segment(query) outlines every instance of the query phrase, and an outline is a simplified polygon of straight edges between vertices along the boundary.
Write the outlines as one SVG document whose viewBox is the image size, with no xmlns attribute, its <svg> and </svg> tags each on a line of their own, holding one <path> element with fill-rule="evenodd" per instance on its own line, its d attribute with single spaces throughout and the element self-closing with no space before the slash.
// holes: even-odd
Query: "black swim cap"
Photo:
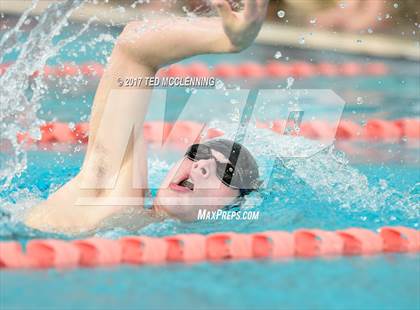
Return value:
<svg viewBox="0 0 420 310">
<path fill-rule="evenodd" d="M 210 147 L 210 148 L 223 154 L 235 168 L 235 171 L 232 180 L 231 185 L 239 189 L 240 193 L 240 196 L 244 196 L 253 191 L 257 190 L 262 182 L 259 179 L 259 175 L 258 166 L 254 158 L 247 148 L 240 144 L 226 139 L 214 139 L 201 143 Z"/>
</svg>

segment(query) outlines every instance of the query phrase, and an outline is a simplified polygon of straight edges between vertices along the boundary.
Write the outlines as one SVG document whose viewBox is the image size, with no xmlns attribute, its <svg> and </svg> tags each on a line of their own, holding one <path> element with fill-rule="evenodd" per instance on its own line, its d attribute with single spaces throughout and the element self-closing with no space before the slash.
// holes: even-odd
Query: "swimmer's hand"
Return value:
<svg viewBox="0 0 420 310">
<path fill-rule="evenodd" d="M 229 46 L 228 51 L 233 52 L 238 52 L 250 46 L 255 39 L 259 32 L 266 14 L 268 4 L 269 0 L 245 0 L 245 8 L 240 12 L 233 12 L 227 0 L 213 0 L 212 3 L 217 9 L 219 14 L 222 19 L 224 31 L 229 41 Z"/>
<path fill-rule="evenodd" d="M 190 19 L 182 18 L 158 19 L 151 21 L 132 21 L 127 24 L 117 40 L 108 71 L 121 70 L 124 66 L 130 70 L 134 69 L 133 65 L 141 67 L 142 71 L 146 70 L 149 75 L 161 67 L 189 57 L 201 54 L 239 52 L 252 44 L 258 33 L 264 20 L 269 0 L 245 0 L 244 9 L 240 12 L 233 12 L 227 0 L 212 0 L 219 13 L 220 18 L 209 18 L 205 17 Z"/>
</svg>

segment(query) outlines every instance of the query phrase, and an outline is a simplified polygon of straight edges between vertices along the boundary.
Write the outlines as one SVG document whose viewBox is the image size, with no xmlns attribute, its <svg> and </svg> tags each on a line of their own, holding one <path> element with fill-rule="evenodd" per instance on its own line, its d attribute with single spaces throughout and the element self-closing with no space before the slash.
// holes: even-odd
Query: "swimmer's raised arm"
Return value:
<svg viewBox="0 0 420 310">
<path fill-rule="evenodd" d="M 143 77 L 154 76 L 160 67 L 191 56 L 208 53 L 215 53 L 238 52 L 249 46 L 255 39 L 261 27 L 267 10 L 268 0 L 246 0 L 244 8 L 241 12 L 233 12 L 227 0 L 212 0 L 221 16 L 216 18 L 197 18 L 193 19 L 181 18 L 157 20 L 147 22 L 131 22 L 127 24 L 117 40 L 105 73 L 98 87 L 94 102 L 90 126 L 90 134 L 89 141 L 95 140 L 98 126 L 102 116 L 105 103 L 111 89 L 119 88 L 118 79 L 128 77 Z M 103 144 L 113 145 L 113 141 L 103 141 Z M 91 151 L 91 141 L 88 146 L 87 156 Z M 147 111 L 147 106 L 144 106 L 144 115 Z M 136 123 L 141 124 L 143 117 Z M 119 126 L 113 126 L 112 131 Z"/>
<path fill-rule="evenodd" d="M 100 184 L 115 161 L 113 155 L 117 145 L 121 142 L 121 133 L 119 129 L 123 128 L 135 118 L 135 122 L 141 129 L 148 107 L 148 100 L 139 100 L 137 105 L 123 103 L 135 99 L 124 97 L 112 99 L 121 101 L 121 105 L 111 115 L 111 119 L 103 118 L 111 92 L 116 89 L 121 89 L 119 82 L 122 78 L 153 77 L 161 66 L 198 54 L 213 53 L 238 52 L 249 46 L 258 34 L 265 16 L 268 0 L 245 0 L 245 7 L 240 13 L 233 12 L 226 0 L 212 0 L 220 15 L 220 18 L 172 19 L 146 22 L 132 22 L 127 25 L 119 37 L 110 57 L 107 67 L 99 83 L 94 99 L 89 126 L 89 141 L 86 155 L 80 173 L 53 194 L 45 201 L 31 210 L 26 218 L 26 225 L 40 229 L 67 232 L 79 232 L 92 230 L 98 226 L 100 222 L 123 209 L 124 204 L 113 205 L 89 204 L 85 205 L 80 203 L 79 198 L 90 199 L 123 197 L 136 199 L 136 206 L 143 207 L 144 188 L 147 188 L 147 159 L 144 140 L 140 142 L 141 156 L 134 156 L 133 138 L 129 141 L 115 186 L 111 189 L 92 189 L 81 186 L 83 180 L 88 179 L 94 184 Z M 146 187 L 133 188 L 133 173 L 140 176 L 140 183 Z M 97 133 L 101 124 L 101 134 Z"/>
<path fill-rule="evenodd" d="M 249 46 L 254 40 L 260 29 L 266 13 L 268 0 L 246 0 L 244 8 L 241 12 L 233 12 L 227 0 L 213 0 L 221 18 L 198 18 L 190 20 L 185 18 L 167 19 L 146 22 L 129 22 L 117 40 L 108 65 L 98 87 L 94 102 L 90 126 L 89 142 L 85 164 L 89 159 L 93 149 L 92 141 L 101 148 L 101 153 L 107 155 L 117 145 L 118 141 L 112 141 L 112 132 L 121 127 L 127 122 L 127 117 L 136 114 L 136 123 L 141 127 L 148 109 L 148 105 L 145 101 L 140 107 L 142 113 L 131 113 L 121 108 L 117 113 L 113 115 L 112 124 L 108 129 L 110 134 L 103 134 L 104 140 L 96 139 L 96 135 L 110 91 L 119 87 L 118 80 L 128 77 L 146 77 L 154 76 L 159 67 L 195 55 L 206 53 L 238 52 Z M 123 162 L 129 171 L 132 166 L 132 148 L 129 148 Z M 97 163 L 111 160 L 107 158 L 98 159 L 98 152 L 91 158 Z"/>
<path fill-rule="evenodd" d="M 219 13 L 220 17 L 214 18 L 198 18 L 190 19 L 182 18 L 154 21 L 147 24 L 143 22 L 130 22 L 119 37 L 116 47 L 133 60 L 154 69 L 167 64 L 195 55 L 207 53 L 225 53 L 238 52 L 249 46 L 254 40 L 260 29 L 266 13 L 268 0 L 246 0 L 244 8 L 241 12 L 233 12 L 227 0 L 214 0 L 213 2 Z"/>
</svg>

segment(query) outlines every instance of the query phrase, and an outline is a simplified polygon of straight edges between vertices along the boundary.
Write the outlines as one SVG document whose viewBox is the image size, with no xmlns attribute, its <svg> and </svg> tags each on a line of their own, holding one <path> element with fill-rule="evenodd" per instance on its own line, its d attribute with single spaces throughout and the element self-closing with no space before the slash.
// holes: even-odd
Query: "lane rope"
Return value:
<svg viewBox="0 0 420 310">
<path fill-rule="evenodd" d="M 294 232 L 276 231 L 271 231 L 243 234 L 232 232 L 222 232 L 208 235 L 194 234 L 184 234 L 168 236 L 159 238 L 144 236 L 129 236 L 114 240 L 94 237 L 86 239 L 69 241 L 54 239 L 36 239 L 28 241 L 25 251 L 18 241 L 0 242 L 0 269 L 49 268 L 68 268 L 110 266 L 124 264 L 142 265 L 171 263 L 175 262 L 182 263 L 228 261 L 246 259 L 280 259 L 348 256 L 358 255 L 363 256 L 387 253 L 416 253 L 420 251 L 420 230 L 400 226 L 398 227 L 382 227 L 376 232 L 361 228 L 351 228 L 334 231 L 328 231 L 317 229 L 300 229 Z"/>
<path fill-rule="evenodd" d="M 222 63 L 212 66 L 199 62 L 188 64 L 174 64 L 168 67 L 163 68 L 158 72 L 157 76 L 196 77 L 207 77 L 211 76 L 230 79 L 239 78 L 253 78 L 257 79 L 268 78 L 282 78 L 291 76 L 299 78 L 306 78 L 318 76 L 345 76 L 349 77 L 360 76 L 383 76 L 389 73 L 389 68 L 384 63 L 376 62 L 365 64 L 354 62 L 350 62 L 337 64 L 325 62 L 315 63 L 300 61 L 289 63 L 275 61 L 271 61 L 265 64 L 253 62 L 248 62 L 236 64 Z M 37 77 L 41 73 L 46 77 L 61 77 L 81 75 L 94 78 L 102 76 L 104 71 L 104 65 L 94 62 L 80 64 L 66 63 L 55 66 L 45 66 L 43 70 L 34 72 L 31 77 Z M 4 74 L 13 63 L 2 63 L 0 66 L 0 75 Z"/>
<path fill-rule="evenodd" d="M 414 119 L 407 118 L 395 120 L 369 119 L 364 126 L 350 120 L 341 120 L 336 126 L 325 121 L 317 121 L 303 122 L 300 127 L 299 135 L 312 139 L 329 139 L 335 137 L 339 141 L 376 141 L 395 142 L 413 140 L 417 141 L 420 140 L 420 119 Z M 144 138 L 150 143 L 165 141 L 175 144 L 188 145 L 194 142 L 202 131 L 204 124 L 192 121 L 178 121 L 174 123 L 155 121 L 150 121 L 144 123 Z M 88 140 L 89 124 L 85 123 L 70 124 L 61 122 L 48 122 L 40 127 L 41 135 L 41 140 L 36 140 L 27 133 L 21 133 L 17 135 L 18 142 L 28 144 L 48 144 L 55 143 L 86 144 Z M 257 122 L 257 128 L 265 128 L 273 131 L 279 134 L 283 134 L 286 124 L 286 120 L 277 120 L 269 122 Z M 208 128 L 204 138 L 209 139 L 219 137 L 225 133 L 221 130 L 216 128 Z"/>
</svg>

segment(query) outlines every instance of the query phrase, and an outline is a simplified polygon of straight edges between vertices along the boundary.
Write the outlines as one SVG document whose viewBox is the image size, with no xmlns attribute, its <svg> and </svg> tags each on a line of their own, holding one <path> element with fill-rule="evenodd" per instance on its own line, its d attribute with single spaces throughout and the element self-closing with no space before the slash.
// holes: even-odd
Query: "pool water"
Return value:
<svg viewBox="0 0 420 310">
<path fill-rule="evenodd" d="M 176 308 L 199 309 L 203 308 L 256 309 L 286 308 L 337 309 L 365 308 L 372 309 L 417 309 L 420 305 L 420 267 L 418 255 L 388 255 L 365 257 L 305 260 L 301 259 L 280 262 L 264 261 L 247 261 L 223 263 L 201 263 L 192 265 L 136 266 L 76 270 L 4 271 L 0 272 L 0 307 L 5 308 L 96 308 Z M 276 166 L 266 188 L 251 197 L 260 213 L 259 221 L 220 221 L 187 223 L 171 220 L 148 225 L 135 233 L 139 235 L 162 236 L 183 233 L 199 233 L 206 234 L 219 231 L 254 232 L 268 230 L 294 230 L 300 228 L 318 228 L 332 230 L 356 226 L 373 230 L 386 225 L 402 225 L 418 229 L 420 200 L 419 149 L 404 143 L 383 143 L 347 142 L 357 151 L 347 154 L 334 150 L 327 150 L 305 160 L 299 160 Z M 276 50 L 282 50 L 283 57 L 292 60 L 343 62 L 353 61 L 364 63 L 383 60 L 391 69 L 391 73 L 383 77 L 324 77 L 296 80 L 292 87 L 296 89 L 332 89 L 347 102 L 342 117 L 363 123 L 371 118 L 393 119 L 418 116 L 420 96 L 420 63 L 403 60 L 387 60 L 333 53 L 256 45 L 238 55 L 200 56 L 188 61 L 202 61 L 210 65 L 222 62 L 264 61 L 272 58 Z M 29 239 L 51 237 L 70 238 L 66 236 L 43 233 L 26 228 L 21 221 L 24 211 L 68 181 L 81 167 L 84 147 L 56 147 L 50 150 L 31 149 L 28 153 L 27 168 L 13 179 L 12 185 L 1 189 L 0 240 L 18 240 L 24 243 Z M 83 82 L 70 80 L 63 82 L 77 85 L 68 92 L 51 85 L 48 93 L 42 98 L 38 118 L 49 121 L 78 122 L 87 120 L 95 87 L 83 87 Z M 120 29 L 95 26 L 76 41 L 69 44 L 49 63 L 97 61 L 104 63 L 111 46 L 110 42 L 98 40 L 92 43 L 98 32 L 116 36 Z M 151 153 L 149 163 L 150 183 L 157 186 L 173 159 Z M 286 80 L 228 82 L 256 88 L 286 87 Z M 116 238 L 133 233 L 117 227 L 111 230 L 97 232 L 98 237 Z M 289 143 L 282 137 L 270 137 L 267 143 Z M 71 56 L 82 46 L 88 47 L 86 52 Z M 257 149 L 265 145 L 258 141 L 251 147 Z M 12 53 L 5 61 L 11 61 L 17 56 Z M 357 97 L 363 97 L 363 104 L 357 104 Z M 211 98 L 202 107 L 212 105 Z M 266 162 L 267 158 L 259 156 L 259 161 Z M 5 154 L 1 154 L 0 160 L 5 160 Z M 149 119 L 153 119 L 153 108 Z"/>
<path fill-rule="evenodd" d="M 200 309 L 344 309 L 416 309 L 419 301 L 418 296 L 419 285 L 417 276 L 419 272 L 418 256 L 405 255 L 389 255 L 370 258 L 349 258 L 333 260 L 297 260 L 285 262 L 256 262 L 248 261 L 218 264 L 202 263 L 194 265 L 142 266 L 123 266 L 116 268 L 82 269 L 62 272 L 54 270 L 31 272 L 26 271 L 14 272 L 8 271 L 2 273 L 1 280 L 2 303 L 10 309 L 26 308 L 63 309 Z M 34 283 L 38 283 L 37 289 L 33 289 Z"/>
</svg>

